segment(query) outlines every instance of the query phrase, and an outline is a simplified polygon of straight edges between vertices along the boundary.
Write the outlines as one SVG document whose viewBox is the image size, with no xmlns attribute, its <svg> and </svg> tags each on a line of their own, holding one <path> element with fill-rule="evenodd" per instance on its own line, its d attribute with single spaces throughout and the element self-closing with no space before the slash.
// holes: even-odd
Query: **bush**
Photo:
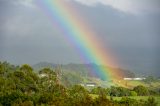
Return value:
<svg viewBox="0 0 160 106">
<path fill-rule="evenodd" d="M 119 102 L 119 104 L 122 104 L 126 106 L 137 106 L 138 102 L 137 100 L 130 98 L 126 97 L 122 97 L 122 98 Z"/>
<path fill-rule="evenodd" d="M 135 91 L 131 91 L 130 94 L 130 96 L 137 96 L 137 93 Z"/>
<path fill-rule="evenodd" d="M 133 91 L 135 91 L 138 95 L 139 96 L 145 96 L 149 95 L 149 90 L 145 87 L 141 85 L 134 87 Z"/>
<path fill-rule="evenodd" d="M 158 104 L 155 100 L 155 98 L 154 97 L 150 97 L 149 96 L 148 101 L 146 101 L 145 105 L 148 106 L 157 106 Z"/>
<path fill-rule="evenodd" d="M 93 106 L 112 106 L 113 102 L 112 104 L 112 101 L 111 101 L 105 97 L 102 97 L 100 96 L 94 100 Z"/>
</svg>

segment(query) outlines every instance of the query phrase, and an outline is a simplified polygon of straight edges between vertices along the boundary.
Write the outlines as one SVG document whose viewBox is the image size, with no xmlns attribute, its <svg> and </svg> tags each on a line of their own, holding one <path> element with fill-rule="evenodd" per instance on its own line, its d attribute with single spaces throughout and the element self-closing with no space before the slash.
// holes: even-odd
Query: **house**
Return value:
<svg viewBox="0 0 160 106">
<path fill-rule="evenodd" d="M 135 80 L 140 81 L 145 79 L 147 79 L 143 77 L 141 78 L 137 78 L 139 77 L 135 78 L 123 78 L 123 80 L 131 80 L 129 81 Z"/>
<path fill-rule="evenodd" d="M 91 82 L 91 83 L 80 84 L 81 86 L 88 87 L 94 87 L 98 84 L 94 83 Z"/>
<path fill-rule="evenodd" d="M 96 85 L 96 83 L 86 83 L 86 86 L 89 87 L 95 87 Z"/>
<path fill-rule="evenodd" d="M 133 80 L 133 78 L 122 78 L 125 80 Z"/>
<path fill-rule="evenodd" d="M 147 78 L 133 78 L 133 80 L 140 80 L 138 81 L 142 80 L 145 80 Z"/>
<path fill-rule="evenodd" d="M 39 74 L 39 77 L 42 78 L 47 76 L 47 74 L 42 73 L 44 74 Z"/>
</svg>

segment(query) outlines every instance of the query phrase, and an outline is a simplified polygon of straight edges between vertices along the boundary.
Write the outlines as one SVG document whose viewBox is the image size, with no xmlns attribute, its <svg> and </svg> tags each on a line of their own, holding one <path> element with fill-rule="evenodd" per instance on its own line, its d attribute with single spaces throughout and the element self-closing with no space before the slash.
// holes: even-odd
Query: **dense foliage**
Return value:
<svg viewBox="0 0 160 106">
<path fill-rule="evenodd" d="M 138 100 L 128 98 L 127 96 L 144 95 L 149 95 L 149 90 L 146 88 L 142 86 L 138 86 L 131 90 L 121 87 L 115 87 L 113 86 L 109 88 L 103 88 L 99 87 L 95 88 L 90 91 L 89 91 L 82 86 L 80 85 L 68 86 L 64 86 L 61 82 L 61 74 L 59 69 L 57 69 L 53 70 L 49 68 L 45 68 L 41 69 L 38 73 L 35 73 L 32 67 L 26 64 L 19 67 L 19 66 L 10 65 L 9 63 L 5 62 L 0 62 L 0 106 L 41 106 L 45 105 L 54 106 L 156 106 L 157 104 L 154 98 L 150 97 L 147 101 L 136 101 Z M 125 96 L 119 101 L 113 100 L 112 96 Z M 89 95 L 92 94 L 90 93 L 100 95 L 96 98 L 93 98 Z M 107 98 L 108 94 L 111 98 L 109 99 Z"/>
</svg>

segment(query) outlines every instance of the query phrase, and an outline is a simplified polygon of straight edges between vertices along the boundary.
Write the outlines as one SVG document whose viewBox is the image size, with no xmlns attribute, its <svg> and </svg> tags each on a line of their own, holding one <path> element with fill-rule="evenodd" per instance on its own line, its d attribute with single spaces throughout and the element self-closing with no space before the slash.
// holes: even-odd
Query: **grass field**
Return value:
<svg viewBox="0 0 160 106">
<path fill-rule="evenodd" d="M 129 98 L 135 99 L 138 100 L 142 99 L 143 100 L 147 100 L 149 96 L 130 96 Z M 160 106 L 160 96 L 156 96 L 153 98 L 155 98 L 157 103 L 158 103 L 158 106 Z M 119 100 L 123 97 L 113 97 L 114 100 Z M 108 98 L 110 98 L 109 96 Z"/>
<path fill-rule="evenodd" d="M 142 99 L 143 100 L 147 100 L 149 96 L 130 96 L 128 97 L 134 99 L 138 100 Z M 158 102 L 158 106 L 160 106 L 160 96 L 154 96 L 154 99 L 155 97 L 157 104 Z M 90 94 L 91 97 L 95 99 L 96 98 L 99 96 L 95 94 Z M 113 100 L 121 100 L 122 97 L 113 97 Z M 110 99 L 110 96 L 107 97 Z"/>
<path fill-rule="evenodd" d="M 132 89 L 137 86 L 140 85 L 144 86 L 151 89 L 159 88 L 160 86 L 160 81 L 156 82 L 148 83 L 143 82 L 145 81 L 138 81 L 134 80 L 132 81 L 122 80 L 118 80 L 120 81 L 116 81 L 119 86 L 125 87 L 131 89 Z"/>
</svg>

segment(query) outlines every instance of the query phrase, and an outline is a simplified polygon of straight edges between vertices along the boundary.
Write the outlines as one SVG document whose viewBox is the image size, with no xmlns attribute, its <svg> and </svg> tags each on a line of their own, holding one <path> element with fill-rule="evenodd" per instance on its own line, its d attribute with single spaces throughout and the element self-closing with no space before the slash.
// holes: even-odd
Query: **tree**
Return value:
<svg viewBox="0 0 160 106">
<path fill-rule="evenodd" d="M 120 101 L 119 102 L 120 104 L 124 104 L 124 106 L 139 106 L 138 103 L 138 101 L 134 99 L 126 97 L 122 97 Z"/>
<path fill-rule="evenodd" d="M 0 62 L 0 75 L 3 75 L 5 71 L 4 69 L 4 65 Z"/>
<path fill-rule="evenodd" d="M 40 89 L 43 90 L 44 90 L 44 92 L 48 91 L 50 86 L 51 87 L 52 87 L 56 85 L 57 84 L 58 86 L 57 77 L 57 76 L 55 72 L 49 68 L 43 68 L 43 69 L 39 71 L 40 81 L 39 79 Z"/>
<path fill-rule="evenodd" d="M 130 90 L 126 88 L 122 87 L 117 87 L 118 93 L 120 95 L 117 95 L 122 97 L 123 96 L 129 96 L 130 94 Z"/>
<path fill-rule="evenodd" d="M 110 91 L 110 96 L 118 96 L 120 92 L 119 92 L 117 88 L 113 86 L 111 86 Z"/>
<path fill-rule="evenodd" d="M 80 85 L 74 85 L 73 87 L 69 89 L 69 98 L 70 104 L 74 105 L 72 104 L 78 105 L 82 102 L 85 102 L 89 95 L 87 94 L 89 94 L 87 90 L 83 87 Z"/>
<path fill-rule="evenodd" d="M 157 103 L 154 97 L 149 97 L 145 104 L 147 106 L 157 106 Z"/>
<path fill-rule="evenodd" d="M 130 94 L 130 96 L 137 96 L 137 93 L 135 91 L 131 91 Z"/>
<path fill-rule="evenodd" d="M 140 96 L 145 96 L 149 95 L 149 92 L 147 88 L 141 85 L 137 85 L 139 86 L 134 87 L 133 91 L 134 91 Z"/>
<path fill-rule="evenodd" d="M 11 71 L 14 71 L 18 68 L 16 66 L 12 65 L 5 61 L 6 62 L 0 62 L 0 76 L 6 77 L 7 75 L 5 74 Z"/>
<path fill-rule="evenodd" d="M 43 74 L 44 75 L 46 79 L 51 81 L 51 80 L 55 82 L 57 81 L 57 75 L 54 71 L 49 68 L 44 68 L 38 72 L 40 73 L 38 74 Z"/>
<path fill-rule="evenodd" d="M 20 90 L 25 93 L 30 95 L 32 93 L 37 92 L 38 89 L 36 83 L 38 82 L 38 78 L 37 73 L 36 75 L 33 71 L 33 68 L 30 66 L 26 64 L 25 64 L 21 66 L 20 69 L 21 70 L 17 70 L 13 72 L 13 76 L 11 73 L 10 78 L 11 76 L 14 80 L 16 85 L 16 88 Z"/>
<path fill-rule="evenodd" d="M 21 66 L 20 69 L 22 71 L 26 74 L 30 74 L 33 70 L 33 68 L 27 64 L 25 64 Z"/>
<path fill-rule="evenodd" d="M 106 96 L 109 95 L 110 91 L 111 90 L 100 87 L 95 87 L 97 88 L 93 88 L 91 91 L 91 93 L 95 94 L 102 95 Z"/>
</svg>

